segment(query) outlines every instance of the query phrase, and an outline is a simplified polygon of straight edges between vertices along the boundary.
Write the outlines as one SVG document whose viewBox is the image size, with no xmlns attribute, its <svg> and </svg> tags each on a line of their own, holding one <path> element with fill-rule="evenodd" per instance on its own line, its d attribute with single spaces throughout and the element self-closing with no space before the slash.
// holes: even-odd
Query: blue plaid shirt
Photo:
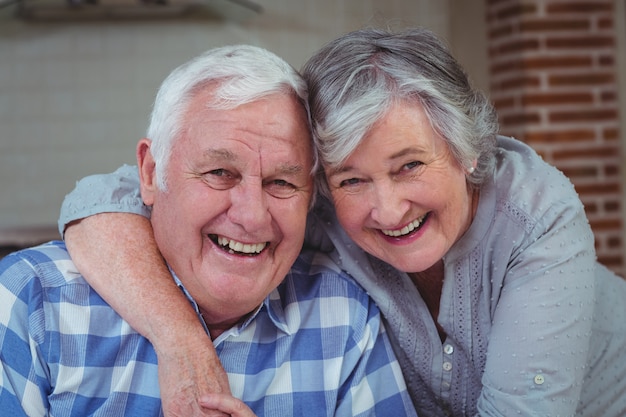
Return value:
<svg viewBox="0 0 626 417">
<path fill-rule="evenodd" d="M 303 252 L 284 281 L 273 291 L 250 319 L 214 340 L 217 352 L 228 375 L 233 394 L 242 399 L 260 416 L 414 416 L 415 412 L 406 391 L 405 384 L 381 321 L 379 311 L 362 288 L 319 253 Z M 0 263 L 0 414 L 10 416 L 124 416 L 162 416 L 157 373 L 157 357 L 149 341 L 133 330 L 85 281 L 72 262 L 62 242 L 53 242 L 7 256 Z"/>
</svg>

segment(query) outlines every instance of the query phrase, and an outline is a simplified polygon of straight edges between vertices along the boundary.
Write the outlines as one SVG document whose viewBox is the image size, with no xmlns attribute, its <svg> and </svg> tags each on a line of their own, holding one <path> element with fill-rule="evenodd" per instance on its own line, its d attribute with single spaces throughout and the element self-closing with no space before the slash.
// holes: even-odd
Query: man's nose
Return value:
<svg viewBox="0 0 626 417">
<path fill-rule="evenodd" d="M 268 225 L 271 221 L 271 217 L 267 200 L 268 196 L 264 189 L 262 184 L 257 182 L 247 182 L 243 181 L 230 190 L 231 204 L 228 211 L 228 217 L 230 221 L 241 226 L 246 232 L 255 232 Z"/>
</svg>

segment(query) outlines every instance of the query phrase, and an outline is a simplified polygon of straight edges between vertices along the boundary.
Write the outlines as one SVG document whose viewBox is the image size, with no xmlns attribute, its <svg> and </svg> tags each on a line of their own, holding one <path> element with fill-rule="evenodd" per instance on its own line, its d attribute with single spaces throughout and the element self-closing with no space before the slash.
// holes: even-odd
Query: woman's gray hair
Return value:
<svg viewBox="0 0 626 417">
<path fill-rule="evenodd" d="M 310 113 L 307 100 L 308 96 L 306 84 L 297 71 L 280 57 L 262 48 L 248 45 L 235 45 L 211 49 L 173 70 L 162 83 L 155 100 L 146 136 L 152 141 L 151 151 L 156 163 L 157 184 L 162 190 L 166 189 L 167 180 L 166 173 L 173 142 L 185 133 L 184 116 L 190 101 L 195 94 L 208 86 L 213 92 L 210 102 L 206 103 L 207 107 L 215 109 L 233 109 L 241 105 L 259 100 L 273 94 L 290 94 L 297 98 L 306 111 L 310 129 Z M 317 154 L 314 150 L 313 170 L 318 170 Z"/>
<path fill-rule="evenodd" d="M 309 87 L 309 101 L 313 123 L 313 136 L 323 165 L 335 168 L 341 166 L 376 122 L 382 119 L 394 104 L 405 102 L 419 103 L 423 108 L 433 128 L 446 142 L 454 157 L 460 165 L 469 168 L 477 161 L 476 169 L 468 178 L 469 183 L 477 186 L 493 173 L 495 146 L 498 124 L 494 108 L 482 93 L 472 88 L 465 72 L 446 47 L 431 31 L 415 28 L 396 33 L 379 29 L 364 29 L 349 33 L 322 47 L 303 67 L 302 74 Z M 319 191 L 328 196 L 328 186 L 321 169 L 317 176 Z"/>
</svg>

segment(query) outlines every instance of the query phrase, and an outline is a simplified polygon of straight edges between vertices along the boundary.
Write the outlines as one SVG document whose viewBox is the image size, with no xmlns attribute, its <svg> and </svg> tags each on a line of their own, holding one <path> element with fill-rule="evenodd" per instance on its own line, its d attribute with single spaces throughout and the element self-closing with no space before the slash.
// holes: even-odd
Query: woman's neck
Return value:
<svg viewBox="0 0 626 417">
<path fill-rule="evenodd" d="M 444 278 L 444 264 L 442 259 L 426 270 L 421 272 L 413 273 L 409 273 L 411 280 L 418 290 L 421 296 L 428 308 L 439 333 L 441 340 L 445 340 L 446 335 L 437 320 L 438 318 L 439 310 Z"/>
</svg>

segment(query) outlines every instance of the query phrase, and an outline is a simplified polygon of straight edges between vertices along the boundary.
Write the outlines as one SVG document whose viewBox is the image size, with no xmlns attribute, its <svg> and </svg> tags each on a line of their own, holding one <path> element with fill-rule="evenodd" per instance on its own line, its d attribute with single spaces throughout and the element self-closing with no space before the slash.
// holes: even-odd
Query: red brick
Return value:
<svg viewBox="0 0 626 417">
<path fill-rule="evenodd" d="M 596 204 L 594 203 L 585 203 L 585 211 L 589 217 L 589 215 L 592 215 L 598 212 L 598 208 Z"/>
<path fill-rule="evenodd" d="M 569 1 L 547 4 L 546 9 L 549 14 L 574 13 L 582 13 L 587 14 L 599 12 L 612 12 L 613 9 L 611 1 L 603 1 L 596 0 L 594 1 Z"/>
<path fill-rule="evenodd" d="M 513 4 L 509 6 L 500 9 L 494 12 L 493 18 L 497 20 L 502 20 L 509 19 L 515 17 L 519 17 L 525 15 L 529 15 L 536 14 L 537 10 L 536 5 L 528 3 L 522 4 Z"/>
<path fill-rule="evenodd" d="M 520 30 L 525 33 L 532 32 L 541 32 L 542 34 L 550 32 L 567 31 L 587 31 L 590 27 L 590 22 L 586 19 L 567 19 L 563 20 L 559 19 L 544 19 L 535 19 L 522 21 L 519 25 Z"/>
<path fill-rule="evenodd" d="M 521 113 L 510 115 L 500 117 L 504 125 L 523 125 L 531 123 L 537 123 L 540 121 L 540 117 L 538 113 L 535 112 L 531 113 Z"/>
<path fill-rule="evenodd" d="M 574 48 L 578 49 L 587 48 L 591 48 L 610 47 L 614 46 L 614 41 L 613 37 L 587 34 L 584 36 L 580 36 L 556 37 L 550 37 L 546 39 L 546 46 L 551 49 L 564 48 Z"/>
<path fill-rule="evenodd" d="M 561 170 L 565 175 L 573 181 L 578 178 L 588 178 L 590 177 L 595 178 L 598 174 L 598 169 L 594 166 L 590 166 L 586 167 L 581 166 L 574 168 L 562 167 Z"/>
<path fill-rule="evenodd" d="M 493 50 L 494 55 L 518 53 L 524 52 L 535 51 L 539 50 L 540 45 L 538 40 L 534 39 L 520 39 L 507 42 L 504 42 Z"/>
<path fill-rule="evenodd" d="M 493 104 L 496 109 L 502 109 L 511 108 L 515 106 L 515 99 L 511 98 L 512 97 L 509 97 L 505 98 L 500 98 L 494 99 L 492 104 Z"/>
<path fill-rule="evenodd" d="M 565 122 L 574 122 L 578 123 L 585 122 L 593 122 L 617 120 L 617 112 L 613 109 L 589 109 L 587 110 L 565 111 L 555 111 L 550 113 L 548 117 L 549 121 L 554 123 Z"/>
<path fill-rule="evenodd" d="M 602 231 L 608 230 L 609 231 L 613 230 L 617 230 L 621 227 L 622 223 L 619 219 L 595 219 L 589 222 L 593 230 Z"/>
<path fill-rule="evenodd" d="M 602 136 L 605 140 L 612 141 L 620 138 L 619 132 L 619 128 L 607 128 L 602 130 Z"/>
<path fill-rule="evenodd" d="M 502 80 L 492 85 L 498 89 L 498 90 L 503 91 L 518 89 L 528 87 L 537 87 L 540 85 L 540 81 L 539 77 L 535 76 L 521 76 L 517 77 L 512 77 L 508 79 Z"/>
<path fill-rule="evenodd" d="M 584 195 L 592 195 L 596 196 L 600 195 L 613 194 L 617 195 L 620 190 L 619 184 L 615 183 L 606 183 L 602 183 L 590 184 L 575 184 L 575 187 L 579 194 Z"/>
<path fill-rule="evenodd" d="M 513 27 L 509 25 L 502 25 L 501 27 L 495 28 L 488 31 L 488 37 L 491 39 L 498 39 L 509 36 L 514 33 Z"/>
<path fill-rule="evenodd" d="M 605 84 L 613 85 L 615 82 L 615 77 L 613 72 L 605 72 L 601 73 L 568 74 L 558 74 L 549 76 L 548 81 L 551 86 L 595 86 Z"/>
<path fill-rule="evenodd" d="M 614 29 L 614 19 L 609 17 L 605 18 L 600 18 L 598 21 L 598 27 L 602 29 Z"/>
<path fill-rule="evenodd" d="M 615 91 L 604 91 L 600 93 L 600 101 L 603 103 L 616 103 L 617 101 L 617 92 Z"/>
<path fill-rule="evenodd" d="M 604 210 L 607 212 L 612 213 L 619 212 L 621 209 L 621 204 L 617 201 L 606 201 L 604 205 Z"/>
<path fill-rule="evenodd" d="M 622 240 L 621 238 L 616 236 L 613 236 L 607 239 L 607 243 L 610 248 L 621 248 L 622 244 Z"/>
<path fill-rule="evenodd" d="M 515 71 L 528 70 L 526 69 L 538 70 L 560 68 L 566 68 L 571 69 L 575 68 L 579 69 L 592 68 L 593 62 L 591 58 L 587 56 L 579 56 L 571 55 L 558 57 L 550 56 L 528 57 L 523 57 L 507 59 L 506 61 L 491 65 L 491 70 L 492 74 L 497 74 Z"/>
<path fill-rule="evenodd" d="M 569 105 L 576 104 L 593 104 L 593 95 L 590 93 L 560 93 L 556 92 L 554 93 L 546 93 L 522 94 L 521 99 L 522 104 L 530 106 L 549 105 L 561 105 L 565 104 Z"/>
<path fill-rule="evenodd" d="M 622 261 L 620 256 L 616 255 L 610 255 L 612 256 L 604 255 L 598 252 L 598 261 L 613 271 L 617 274 L 621 276 L 620 272 L 623 265 Z"/>
<path fill-rule="evenodd" d="M 552 131 L 543 131 L 527 132 L 526 137 L 526 141 L 529 143 L 562 143 L 566 144 L 568 143 L 590 141 L 595 138 L 595 131 L 588 129 L 580 129 L 572 130 L 562 129 L 564 130 Z"/>
<path fill-rule="evenodd" d="M 581 149 L 577 149 L 565 148 L 554 151 L 554 157 L 561 160 L 583 158 L 609 158 L 618 155 L 619 149 L 613 146 L 606 146 L 589 144 L 591 145 Z"/>
<path fill-rule="evenodd" d="M 599 57 L 598 61 L 601 66 L 611 66 L 615 65 L 615 57 L 612 55 L 603 55 Z"/>
<path fill-rule="evenodd" d="M 606 164 L 603 168 L 604 175 L 611 177 L 614 176 L 618 176 L 621 174 L 621 170 L 619 166 L 620 165 Z"/>
</svg>

